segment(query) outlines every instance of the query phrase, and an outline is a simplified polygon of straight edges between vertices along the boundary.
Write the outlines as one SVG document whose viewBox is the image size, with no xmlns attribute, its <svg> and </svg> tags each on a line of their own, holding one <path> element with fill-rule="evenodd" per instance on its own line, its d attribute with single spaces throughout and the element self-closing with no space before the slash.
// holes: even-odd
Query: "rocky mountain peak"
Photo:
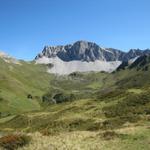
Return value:
<svg viewBox="0 0 150 150">
<path fill-rule="evenodd" d="M 38 54 L 38 57 L 37 55 L 36 59 L 40 58 L 44 56 L 50 58 L 56 57 L 56 56 L 60 58 L 61 60 L 66 61 L 78 60 L 85 61 L 90 61 L 101 60 L 105 60 L 104 56 L 103 58 L 104 49 L 99 46 L 95 43 L 86 41 L 78 41 L 73 44 L 71 44 L 63 46 L 45 46 L 42 52 L 43 53 Z"/>
<path fill-rule="evenodd" d="M 63 61 L 67 61 L 66 62 L 75 60 L 80 61 L 92 62 L 97 60 L 104 61 L 129 61 L 129 60 L 141 55 L 149 53 L 150 55 L 150 50 L 148 49 L 144 50 L 136 49 L 130 49 L 129 52 L 123 52 L 123 51 L 112 48 L 103 48 L 101 47 L 97 44 L 93 42 L 83 41 L 85 40 L 81 40 L 74 43 L 75 44 L 70 44 L 63 46 L 45 46 L 42 52 L 43 53 L 38 54 L 35 59 L 37 60 L 40 58 L 44 57 L 49 58 L 53 58 L 57 57 Z"/>
</svg>

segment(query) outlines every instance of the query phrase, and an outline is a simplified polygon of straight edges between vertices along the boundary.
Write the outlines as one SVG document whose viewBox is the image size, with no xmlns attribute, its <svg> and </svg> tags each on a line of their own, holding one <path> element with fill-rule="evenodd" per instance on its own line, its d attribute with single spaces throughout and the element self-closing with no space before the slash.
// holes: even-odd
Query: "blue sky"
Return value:
<svg viewBox="0 0 150 150">
<path fill-rule="evenodd" d="M 67 44 L 72 43 L 78 40 L 82 40 L 93 41 L 104 47 L 111 47 L 121 49 L 126 51 L 132 48 L 142 48 L 140 49 L 150 48 L 150 0 L 0 0 L 0 49 L 6 52 L 15 57 L 24 59 L 29 60 L 33 59 L 36 55 L 38 53 L 43 49 L 44 45 L 56 45 Z"/>
</svg>

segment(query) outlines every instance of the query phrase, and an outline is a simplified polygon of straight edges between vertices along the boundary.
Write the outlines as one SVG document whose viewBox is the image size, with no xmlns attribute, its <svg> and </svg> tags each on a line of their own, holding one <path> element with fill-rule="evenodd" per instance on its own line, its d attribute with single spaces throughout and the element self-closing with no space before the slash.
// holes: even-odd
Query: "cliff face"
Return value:
<svg viewBox="0 0 150 150">
<path fill-rule="evenodd" d="M 150 53 L 150 50 L 148 49 L 143 51 L 143 50 L 136 49 L 132 49 L 128 52 L 123 52 L 123 51 L 111 48 L 103 48 L 98 45 L 95 43 L 84 41 L 78 41 L 71 45 L 59 46 L 51 47 L 53 46 L 45 46 L 41 54 L 39 54 L 36 56 L 36 60 L 43 57 L 44 56 L 48 58 L 53 58 L 57 56 L 58 57 L 63 61 L 71 61 L 75 60 L 86 61 L 88 62 L 97 60 L 106 61 L 117 61 L 115 60 L 122 61 L 127 61 L 138 56 L 140 56 L 144 54 Z"/>
</svg>

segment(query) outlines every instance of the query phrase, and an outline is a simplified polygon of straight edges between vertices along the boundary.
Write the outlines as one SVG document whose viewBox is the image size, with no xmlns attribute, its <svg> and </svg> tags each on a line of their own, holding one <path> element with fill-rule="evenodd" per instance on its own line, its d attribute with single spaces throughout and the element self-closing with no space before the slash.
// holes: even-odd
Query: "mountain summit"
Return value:
<svg viewBox="0 0 150 150">
<path fill-rule="evenodd" d="M 108 61 L 113 61 L 120 58 L 121 52 L 121 51 L 114 49 L 106 49 L 101 47 L 95 43 L 84 41 L 78 41 L 73 44 L 71 46 L 71 44 L 63 46 L 54 46 L 56 47 L 49 46 L 45 46 L 41 54 L 39 54 L 36 58 L 36 59 L 40 58 L 44 56 L 50 58 L 58 56 L 61 60 L 66 61 L 71 61 L 75 60 L 86 61 L 88 62 L 97 60 Z"/>
<path fill-rule="evenodd" d="M 112 48 L 103 48 L 101 47 L 97 44 L 92 42 L 84 41 L 78 41 L 73 44 L 69 44 L 64 46 L 45 46 L 42 52 L 35 57 L 36 63 L 52 64 L 53 67 L 49 69 L 49 73 L 67 74 L 77 71 L 83 72 L 92 71 L 105 71 L 110 72 L 115 70 L 121 63 L 125 61 L 126 62 L 139 56 L 141 56 L 144 54 L 150 54 L 150 50 L 148 49 L 144 50 L 136 49 L 132 49 L 128 52 L 124 52 L 120 50 Z"/>
</svg>

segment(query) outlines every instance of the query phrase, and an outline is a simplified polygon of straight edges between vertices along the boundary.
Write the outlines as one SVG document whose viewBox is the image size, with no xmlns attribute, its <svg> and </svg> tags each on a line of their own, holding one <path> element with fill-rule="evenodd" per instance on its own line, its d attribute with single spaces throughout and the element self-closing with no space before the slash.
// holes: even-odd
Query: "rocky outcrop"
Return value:
<svg viewBox="0 0 150 150">
<path fill-rule="evenodd" d="M 150 51 L 149 49 L 143 50 L 145 51 L 138 49 L 132 49 L 128 52 L 123 52 L 123 51 L 111 48 L 103 48 L 98 45 L 95 43 L 84 41 L 78 41 L 71 45 L 61 46 L 54 46 L 56 47 L 50 46 L 45 46 L 42 52 L 43 53 L 38 54 L 35 59 L 37 60 L 38 59 L 43 57 L 44 56 L 48 58 L 53 58 L 57 56 L 58 57 L 63 61 L 71 61 L 75 60 L 86 61 L 88 62 L 97 60 L 108 61 L 128 61 L 131 59 L 141 55 L 150 53 Z"/>
</svg>

